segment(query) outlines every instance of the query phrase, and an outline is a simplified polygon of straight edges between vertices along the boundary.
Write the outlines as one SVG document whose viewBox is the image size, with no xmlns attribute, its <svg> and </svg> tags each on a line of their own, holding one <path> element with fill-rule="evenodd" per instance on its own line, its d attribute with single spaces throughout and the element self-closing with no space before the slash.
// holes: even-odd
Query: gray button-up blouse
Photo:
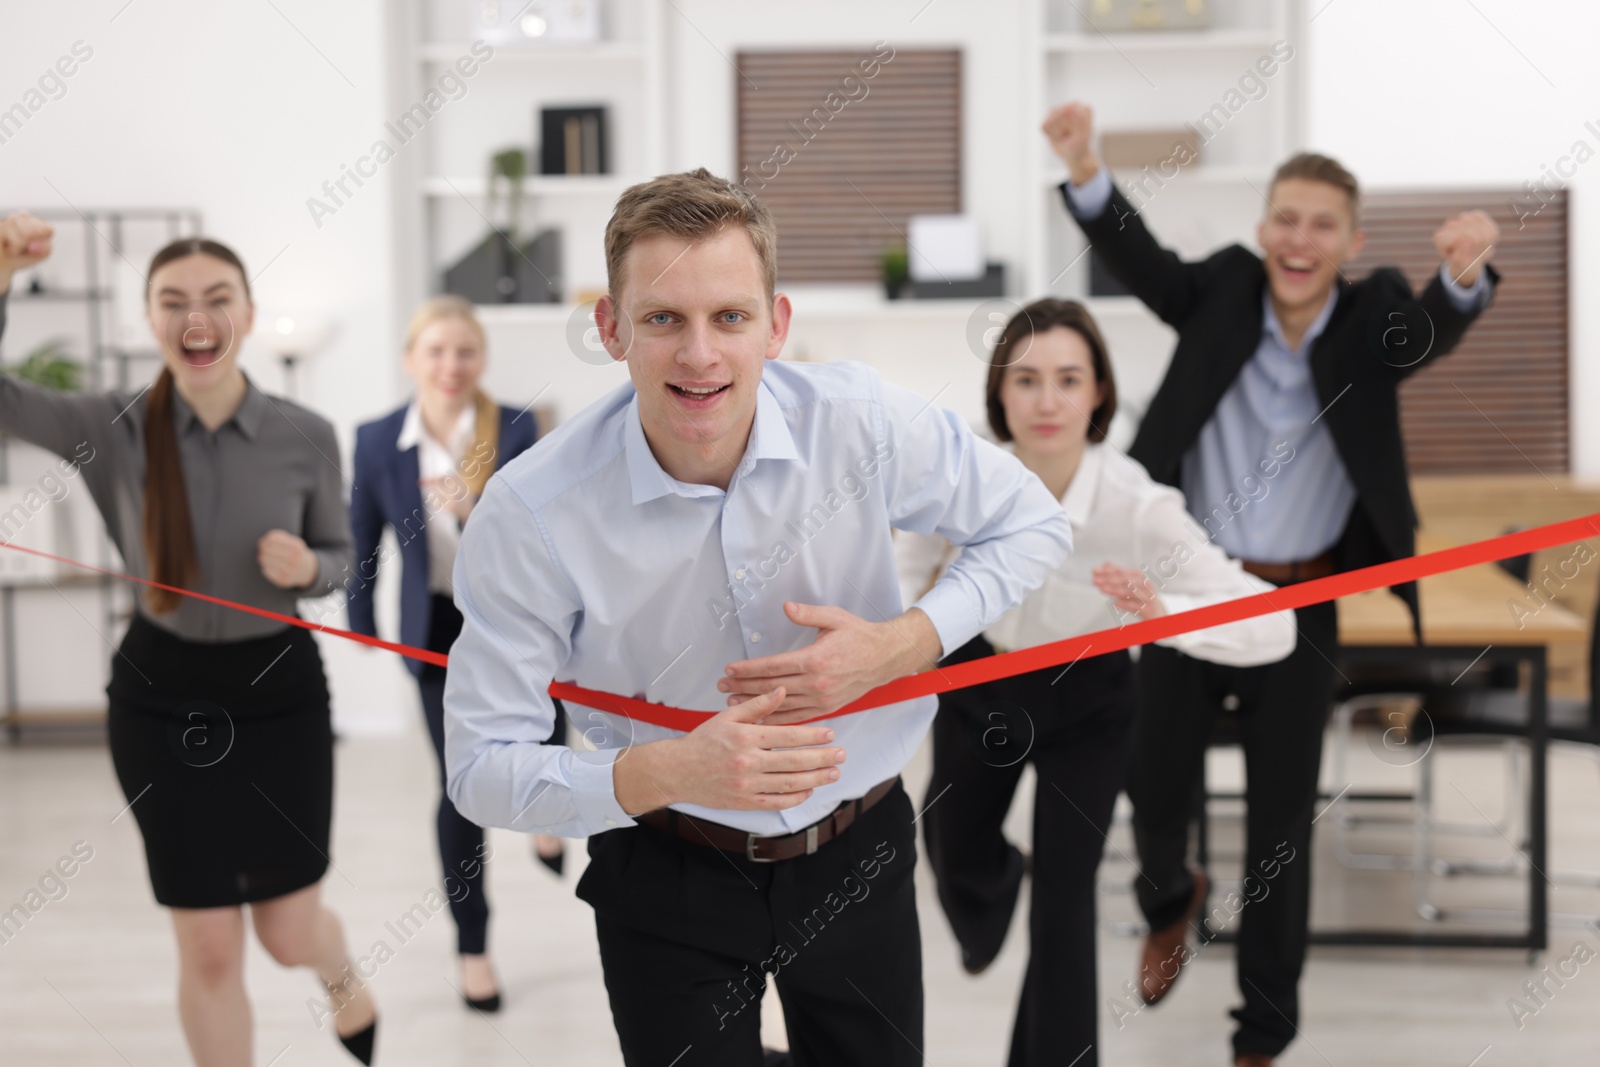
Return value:
<svg viewBox="0 0 1600 1067">
<path fill-rule="evenodd" d="M 292 402 L 263 394 L 248 378 L 245 396 L 234 415 L 212 432 L 175 389 L 172 406 L 199 567 L 198 592 L 293 616 L 298 599 L 326 595 L 342 588 L 350 573 L 353 551 L 335 431 L 326 419 Z M 150 577 L 142 537 L 145 466 L 144 435 L 148 402 L 147 392 L 62 393 L 0 373 L 0 430 L 75 462 L 131 575 Z M 262 636 L 282 629 L 285 623 L 186 597 L 175 611 L 162 615 L 151 614 L 141 602 L 139 610 L 154 623 L 183 638 L 209 643 Z M 309 587 L 283 590 L 266 579 L 257 561 L 258 539 L 277 528 L 302 537 L 318 557 L 318 572 Z M 0 334 L 5 326 L 5 294 L 0 294 Z M 0 534 L 11 531 L 0 514 Z"/>
</svg>

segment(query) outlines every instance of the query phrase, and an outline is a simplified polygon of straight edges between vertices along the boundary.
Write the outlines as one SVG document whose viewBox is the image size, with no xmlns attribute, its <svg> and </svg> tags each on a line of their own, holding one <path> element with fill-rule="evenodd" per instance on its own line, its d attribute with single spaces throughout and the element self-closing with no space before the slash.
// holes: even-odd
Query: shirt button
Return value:
<svg viewBox="0 0 1600 1067">
<path fill-rule="evenodd" d="M 619 824 L 613 819 L 608 817 L 603 821 L 607 827 L 615 827 Z"/>
<path fill-rule="evenodd" d="M 751 639 L 752 643 L 759 643 L 762 639 L 762 635 L 759 631 L 751 633 Z"/>
<path fill-rule="evenodd" d="M 743 568 L 738 568 L 735 573 L 735 578 L 742 581 L 746 576 L 746 570 Z"/>
</svg>

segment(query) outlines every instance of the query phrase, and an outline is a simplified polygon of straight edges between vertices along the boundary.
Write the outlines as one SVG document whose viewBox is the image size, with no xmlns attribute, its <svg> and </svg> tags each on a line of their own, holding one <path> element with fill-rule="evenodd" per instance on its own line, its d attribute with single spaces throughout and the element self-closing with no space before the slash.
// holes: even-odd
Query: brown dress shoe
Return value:
<svg viewBox="0 0 1600 1067">
<path fill-rule="evenodd" d="M 1263 1053 L 1246 1053 L 1235 1056 L 1235 1067 L 1273 1067 L 1274 1058 Z"/>
<path fill-rule="evenodd" d="M 1179 921 L 1161 930 L 1153 930 L 1147 935 L 1143 945 L 1138 985 L 1140 995 L 1146 1005 L 1155 1005 L 1169 992 L 1191 955 L 1187 948 L 1188 932 L 1208 893 L 1209 881 L 1204 871 L 1191 867 L 1190 872 L 1193 882 L 1192 896 L 1188 907 Z"/>
</svg>

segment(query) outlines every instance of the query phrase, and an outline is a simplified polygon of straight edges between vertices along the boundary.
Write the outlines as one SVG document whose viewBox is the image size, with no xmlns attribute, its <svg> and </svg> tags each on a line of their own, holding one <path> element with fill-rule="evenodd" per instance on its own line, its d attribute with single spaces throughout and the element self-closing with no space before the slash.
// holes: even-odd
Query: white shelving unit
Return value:
<svg viewBox="0 0 1600 1067">
<path fill-rule="evenodd" d="M 408 309 L 441 289 L 443 270 L 488 235 L 487 177 L 492 154 L 516 146 L 529 153 L 529 172 L 538 171 L 537 121 L 541 106 L 603 105 L 608 109 L 609 175 L 549 176 L 530 173 L 521 186 L 521 230 L 524 237 L 550 226 L 562 231 L 561 289 L 569 305 L 500 305 L 487 309 L 486 317 L 500 323 L 564 323 L 575 293 L 604 286 L 602 232 L 616 197 L 631 184 L 661 172 L 664 155 L 665 82 L 661 0 L 602 0 L 602 39 L 592 44 L 498 45 L 465 82 L 465 92 L 446 101 L 421 132 L 416 150 L 408 145 L 397 160 L 396 217 L 399 306 Z M 391 110 L 398 114 L 426 95 L 462 56 L 472 57 L 471 0 L 401 0 L 391 30 Z M 493 222 L 504 224 L 506 208 L 501 205 Z"/>
<path fill-rule="evenodd" d="M 481 310 L 490 338 L 489 392 L 508 398 L 543 396 L 562 419 L 626 379 L 626 371 L 573 353 L 575 294 L 604 287 L 603 230 L 616 196 L 629 185 L 669 169 L 718 160 L 701 123 L 734 121 L 735 103 L 684 68 L 689 62 L 722 62 L 684 25 L 699 9 L 662 0 L 603 0 L 603 42 L 580 48 L 499 49 L 390 166 L 398 168 L 395 231 L 400 266 L 398 306 L 406 310 L 439 288 L 441 271 L 488 233 L 486 176 L 490 154 L 514 144 L 533 149 L 536 110 L 543 105 L 602 103 L 609 107 L 614 174 L 596 177 L 528 177 L 522 186 L 524 232 L 552 224 L 563 230 L 563 305 L 489 305 Z M 1304 44 L 1298 0 L 1211 0 L 1215 26 L 1204 32 L 1099 34 L 1082 21 L 1083 0 L 1009 0 L 995 16 L 1016 24 L 1012 42 L 993 32 L 966 43 L 976 68 L 997 61 L 1022 65 L 1016 98 L 987 99 L 984 113 L 964 116 L 970 126 L 1007 123 L 1014 166 L 982 169 L 983 180 L 966 189 L 968 211 L 987 203 L 989 232 L 1003 236 L 1010 298 L 1022 301 L 1050 293 L 1084 299 L 1089 289 L 1082 239 L 1060 205 L 1057 186 L 1065 174 L 1038 130 L 1049 106 L 1071 98 L 1092 102 L 1100 130 L 1176 127 L 1196 120 L 1282 39 L 1297 51 L 1201 150 L 1201 160 L 1165 181 L 1146 207 L 1153 230 L 1182 254 L 1196 256 L 1252 234 L 1272 168 L 1300 144 Z M 877 286 L 787 286 L 797 311 L 785 355 L 814 359 L 867 358 L 893 379 L 932 394 L 950 382 L 940 401 L 981 420 L 982 363 L 969 348 L 968 322 L 981 300 L 887 301 Z M 405 12 L 390 30 L 393 77 L 391 113 L 401 113 L 470 48 L 470 0 L 400 0 Z M 1171 333 L 1130 298 L 1089 300 L 1112 348 L 1129 420 L 1155 387 L 1171 349 Z M 773 41 L 758 29 L 762 16 L 751 9 L 750 47 L 855 44 L 845 26 L 803 41 Z M 735 50 L 743 35 L 735 28 L 718 36 L 718 48 Z M 696 110 L 679 120 L 670 103 L 679 92 Z M 969 135 L 963 152 L 994 151 L 994 145 Z"/>
<path fill-rule="evenodd" d="M 1083 239 L 1060 202 L 1059 185 L 1066 173 L 1037 129 L 1049 107 L 1077 98 L 1094 107 L 1096 131 L 1176 128 L 1195 123 L 1216 104 L 1223 104 L 1226 121 L 1203 132 L 1199 160 L 1169 177 L 1125 169 L 1112 175 L 1160 238 L 1186 256 L 1198 256 L 1253 233 L 1273 168 L 1301 145 L 1306 56 L 1302 6 L 1292 0 L 1210 0 L 1213 22 L 1209 30 L 1102 33 L 1086 23 L 1081 5 L 1065 0 L 1034 0 L 1025 39 L 1034 42 L 1031 51 L 1034 109 L 1026 108 L 1023 133 L 1029 174 L 1023 202 L 1038 205 L 1025 275 L 1027 293 L 1084 298 L 1088 292 L 1088 264 Z M 1294 50 L 1291 59 L 1283 61 L 1272 50 L 1281 41 Z M 1265 55 L 1274 74 L 1263 77 L 1254 64 Z M 1139 196 L 1129 192 L 1135 180 L 1143 180 Z"/>
</svg>

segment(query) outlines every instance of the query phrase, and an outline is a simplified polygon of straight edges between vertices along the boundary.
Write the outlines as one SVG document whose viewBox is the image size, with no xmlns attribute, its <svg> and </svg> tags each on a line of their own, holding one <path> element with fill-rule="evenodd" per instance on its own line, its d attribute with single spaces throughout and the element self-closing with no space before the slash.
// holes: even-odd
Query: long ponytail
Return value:
<svg viewBox="0 0 1600 1067">
<path fill-rule="evenodd" d="M 164 366 L 148 393 L 144 431 L 146 468 L 142 532 L 150 580 L 171 586 L 192 590 L 201 578 L 179 446 L 174 426 L 173 393 L 176 387 L 173 373 Z M 183 238 L 164 247 L 153 257 L 146 278 L 153 278 L 162 265 L 195 254 L 209 255 L 237 268 L 244 282 L 246 300 L 250 298 L 248 275 L 240 258 L 225 245 L 204 237 Z M 183 599 L 177 592 L 146 586 L 143 593 L 146 608 L 156 615 L 174 611 Z"/>
</svg>

